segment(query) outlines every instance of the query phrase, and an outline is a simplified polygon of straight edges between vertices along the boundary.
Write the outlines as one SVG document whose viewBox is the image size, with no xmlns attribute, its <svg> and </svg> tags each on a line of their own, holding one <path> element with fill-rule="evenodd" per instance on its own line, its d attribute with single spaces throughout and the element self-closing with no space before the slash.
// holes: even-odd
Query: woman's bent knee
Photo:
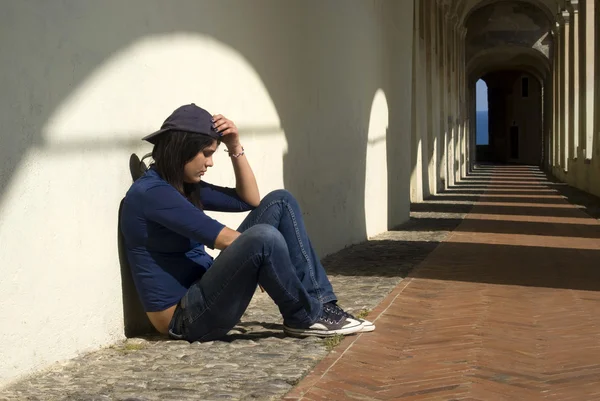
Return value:
<svg viewBox="0 0 600 401">
<path fill-rule="evenodd" d="M 262 245 L 285 243 L 285 241 L 282 235 L 277 228 L 269 224 L 256 224 L 241 234 L 240 238 L 242 238 L 246 241 Z"/>
<path fill-rule="evenodd" d="M 295 202 L 296 200 L 292 194 L 288 191 L 284 189 L 280 189 L 269 192 L 263 199 L 263 202 L 269 202 L 283 200 L 288 202 L 293 201 Z"/>
</svg>

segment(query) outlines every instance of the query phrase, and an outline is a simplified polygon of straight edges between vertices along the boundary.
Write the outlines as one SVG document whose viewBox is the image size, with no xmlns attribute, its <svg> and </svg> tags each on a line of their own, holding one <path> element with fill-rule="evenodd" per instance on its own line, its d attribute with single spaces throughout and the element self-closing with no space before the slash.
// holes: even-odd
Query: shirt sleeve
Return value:
<svg viewBox="0 0 600 401">
<path fill-rule="evenodd" d="M 146 217 L 181 235 L 197 241 L 202 244 L 211 248 L 214 248 L 216 238 L 225 226 L 221 223 L 209 217 L 201 210 L 196 207 L 173 187 L 167 184 L 153 187 L 147 190 L 144 195 L 143 208 Z"/>
<path fill-rule="evenodd" d="M 201 201 L 205 210 L 225 212 L 242 212 L 254 209 L 254 207 L 243 201 L 237 194 L 236 189 L 218 186 L 205 182 L 201 182 L 198 187 L 198 189 Z"/>
</svg>

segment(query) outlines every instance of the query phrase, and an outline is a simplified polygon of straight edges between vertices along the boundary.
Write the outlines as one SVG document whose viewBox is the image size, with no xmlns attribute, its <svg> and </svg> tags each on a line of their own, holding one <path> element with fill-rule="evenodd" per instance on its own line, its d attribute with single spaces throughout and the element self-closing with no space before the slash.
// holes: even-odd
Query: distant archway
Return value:
<svg viewBox="0 0 600 401">
<path fill-rule="evenodd" d="M 479 79 L 476 84 L 476 145 L 489 145 L 488 118 L 488 94 L 487 85 L 483 79 Z"/>
<path fill-rule="evenodd" d="M 541 165 L 542 149 L 542 84 L 535 76 L 524 70 L 511 69 L 491 72 L 482 77 L 486 82 L 488 89 L 488 129 L 489 141 L 484 153 L 483 148 L 477 147 L 477 161 Z"/>
</svg>

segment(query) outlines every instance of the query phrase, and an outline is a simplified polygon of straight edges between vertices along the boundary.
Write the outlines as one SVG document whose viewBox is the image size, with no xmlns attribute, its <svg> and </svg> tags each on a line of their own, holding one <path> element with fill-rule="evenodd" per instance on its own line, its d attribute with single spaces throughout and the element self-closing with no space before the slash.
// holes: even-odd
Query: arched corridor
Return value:
<svg viewBox="0 0 600 401">
<path fill-rule="evenodd" d="M 476 162 L 512 163 L 538 166 L 564 182 L 596 195 L 600 195 L 600 149 L 597 125 L 598 116 L 597 85 L 598 56 L 596 49 L 598 7 L 593 0 L 577 1 L 551 0 L 452 0 L 446 1 L 423 0 L 415 2 L 414 37 L 413 101 L 418 111 L 413 114 L 413 124 L 411 200 L 417 202 L 446 189 L 467 176 Z M 477 147 L 476 83 L 482 79 L 488 87 L 489 144 Z"/>
<path fill-rule="evenodd" d="M 600 304 L 600 223 L 563 196 L 565 190 L 579 190 L 600 197 L 600 152 L 598 90 L 600 60 L 597 53 L 599 6 L 595 0 L 423 0 L 414 2 L 413 99 L 419 112 L 413 113 L 412 174 L 411 188 L 412 216 L 426 213 L 431 231 L 448 225 L 449 217 L 454 213 L 455 231 L 411 274 L 411 281 L 402 286 L 378 313 L 385 328 L 400 334 L 350 344 L 343 357 L 306 393 L 308 399 L 321 388 L 335 393 L 345 388 L 334 385 L 319 387 L 319 383 L 348 374 L 353 360 L 357 358 L 373 369 L 385 366 L 372 390 L 360 393 L 365 397 L 399 399 L 476 399 L 481 400 L 596 399 L 600 389 L 595 362 L 600 356 L 597 345 Z M 477 82 L 483 80 L 487 89 L 487 143 L 482 143 Z M 394 357 L 382 363 L 370 350 L 377 340 L 384 343 Z M 393 386 L 395 377 L 402 377 L 403 386 Z M 456 218 L 459 213 L 467 213 L 463 220 Z"/>
</svg>

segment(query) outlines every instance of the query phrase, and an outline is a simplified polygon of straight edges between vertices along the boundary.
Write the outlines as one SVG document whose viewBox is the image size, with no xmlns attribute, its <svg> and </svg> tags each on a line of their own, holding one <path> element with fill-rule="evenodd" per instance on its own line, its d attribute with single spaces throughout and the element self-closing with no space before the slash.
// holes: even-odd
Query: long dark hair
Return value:
<svg viewBox="0 0 600 401">
<path fill-rule="evenodd" d="M 203 208 L 194 184 L 189 184 L 184 182 L 184 165 L 195 158 L 199 152 L 213 144 L 214 139 L 207 135 L 198 134 L 181 131 L 171 131 L 161 135 L 154 147 L 152 153 L 154 161 L 153 165 L 162 178 L 171 185 L 197 207 Z"/>
</svg>

